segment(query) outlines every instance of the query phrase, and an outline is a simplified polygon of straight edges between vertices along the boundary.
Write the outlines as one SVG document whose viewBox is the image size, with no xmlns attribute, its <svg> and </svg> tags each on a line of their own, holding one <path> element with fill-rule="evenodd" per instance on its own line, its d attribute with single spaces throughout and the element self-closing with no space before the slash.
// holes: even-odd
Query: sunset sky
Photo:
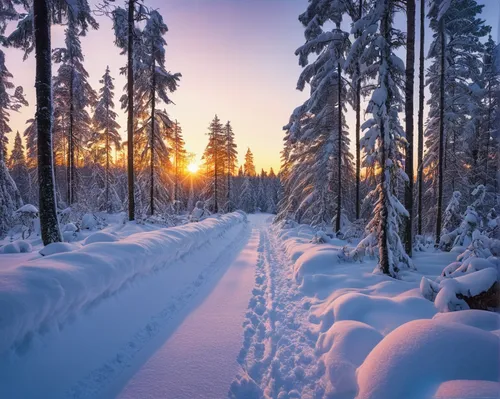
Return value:
<svg viewBox="0 0 500 399">
<path fill-rule="evenodd" d="M 272 167 L 279 170 L 283 134 L 282 126 L 286 124 L 292 110 L 306 98 L 306 94 L 295 90 L 296 81 L 301 69 L 293 51 L 303 43 L 303 30 L 297 19 L 307 6 L 307 0 L 147 0 L 146 4 L 160 11 L 169 28 L 165 38 L 167 42 L 166 64 L 169 71 L 182 73 L 179 90 L 171 96 L 175 104 L 167 107 L 170 116 L 181 123 L 188 151 L 196 153 L 200 157 L 206 145 L 208 125 L 216 112 L 223 122 L 230 120 L 233 125 L 241 163 L 248 146 L 253 151 L 257 169 Z M 111 22 L 105 17 L 97 17 L 101 28 L 82 38 L 86 67 L 91 77 L 90 82 L 97 91 L 100 87 L 98 82 L 108 64 L 115 79 L 115 99 L 119 113 L 122 135 L 126 135 L 126 116 L 119 108 L 119 98 L 122 94 L 125 78 L 119 75 L 119 68 L 125 65 L 126 59 L 115 46 Z M 13 130 L 24 131 L 26 119 L 34 116 L 34 55 L 22 62 L 22 51 L 7 48 L 6 59 L 8 68 L 14 75 L 14 84 L 24 86 L 30 106 L 11 116 Z M 493 28 L 492 35 L 497 38 L 500 7 L 499 0 L 483 0 L 478 2 L 486 5 L 483 16 Z M 64 27 L 56 26 L 53 30 L 53 47 L 62 46 Z M 53 74 L 58 70 L 55 64 Z"/>
</svg>

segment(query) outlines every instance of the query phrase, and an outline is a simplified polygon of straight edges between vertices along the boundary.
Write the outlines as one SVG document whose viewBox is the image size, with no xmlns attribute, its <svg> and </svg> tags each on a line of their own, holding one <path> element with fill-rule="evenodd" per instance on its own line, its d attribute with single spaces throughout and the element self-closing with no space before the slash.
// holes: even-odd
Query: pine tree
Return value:
<svg viewBox="0 0 500 399">
<path fill-rule="evenodd" d="M 254 177 L 256 176 L 256 171 L 254 163 L 253 153 L 251 151 L 249 147 L 245 155 L 245 161 L 243 166 L 244 174 L 245 176 Z"/>
<path fill-rule="evenodd" d="M 372 73 L 376 71 L 378 76 L 377 87 L 374 91 L 368 107 L 372 117 L 362 125 L 365 132 L 362 142 L 366 152 L 366 163 L 376 163 L 380 169 L 380 181 L 372 196 L 377 199 L 372 219 L 367 227 L 369 232 L 377 236 L 379 252 L 379 268 L 381 272 L 396 277 L 399 269 L 412 264 L 402 245 L 398 233 L 401 218 L 408 216 L 407 212 L 394 194 L 394 184 L 399 175 L 407 179 L 402 166 L 401 148 L 407 144 L 398 114 L 402 109 L 403 99 L 400 92 L 405 69 L 402 60 L 395 54 L 395 50 L 402 45 L 401 34 L 394 26 L 393 22 L 396 4 L 396 0 L 383 0 L 376 2 L 364 18 L 357 23 L 359 28 L 367 32 L 353 43 L 354 50 L 364 49 L 362 59 L 370 65 L 364 73 Z"/>
<path fill-rule="evenodd" d="M 34 49 L 36 53 L 36 88 L 37 110 L 36 117 L 38 161 L 39 210 L 42 240 L 45 245 L 61 240 L 56 211 L 52 145 L 53 120 L 52 94 L 51 51 L 50 32 L 52 23 L 58 24 L 68 20 L 68 14 L 74 13 L 76 26 L 81 27 L 81 34 L 85 33 L 89 26 L 97 29 L 98 25 L 92 15 L 87 0 L 65 1 L 43 0 L 36 0 L 23 18 L 18 23 L 17 28 L 9 37 L 9 43 L 25 50 L 25 57 Z"/>
<path fill-rule="evenodd" d="M 424 90 L 425 84 L 425 73 L 424 69 L 425 59 L 425 1 L 421 0 L 420 3 L 420 26 L 419 31 L 420 35 L 419 54 L 419 88 L 418 111 L 418 149 L 417 172 L 417 188 L 418 192 L 417 197 L 418 206 L 417 223 L 417 234 L 422 235 L 423 202 L 423 182 L 423 165 L 424 143 L 424 108 L 425 94 Z"/>
<path fill-rule="evenodd" d="M 172 151 L 174 166 L 174 201 L 180 201 L 181 195 L 181 178 L 182 172 L 187 166 L 187 153 L 185 147 L 185 143 L 182 134 L 182 129 L 180 125 L 177 120 L 174 123 L 172 139 Z"/>
<path fill-rule="evenodd" d="M 61 64 L 53 81 L 54 111 L 54 146 L 56 150 L 62 145 L 63 138 L 66 138 L 67 160 L 67 203 L 70 205 L 77 201 L 78 175 L 77 177 L 78 154 L 84 155 L 85 147 L 91 136 L 91 119 L 86 108 L 95 106 L 96 94 L 88 81 L 89 75 L 83 64 L 84 60 L 80 39 L 82 29 L 77 26 L 77 16 L 71 10 L 68 14 L 68 24 L 65 33 L 65 47 L 55 49 L 53 53 L 53 61 Z"/>
<path fill-rule="evenodd" d="M 224 138 L 224 145 L 226 149 L 225 159 L 226 179 L 227 179 L 226 184 L 226 204 L 224 208 L 228 212 L 234 211 L 235 205 L 233 202 L 233 190 L 232 181 L 237 165 L 237 146 L 234 140 L 234 133 L 231 125 L 228 120 L 224 128 L 225 137 Z"/>
<path fill-rule="evenodd" d="M 13 93 L 11 92 L 14 86 L 10 81 L 12 76 L 5 66 L 5 54 L 0 50 L 0 237 L 4 237 L 11 226 L 13 222 L 13 212 L 22 205 L 21 196 L 17 187 L 10 175 L 6 163 L 6 134 L 12 131 L 9 125 L 9 112 L 18 110 L 21 105 L 27 105 L 21 88 L 16 88 Z M 18 133 L 16 137 L 20 138 Z"/>
<path fill-rule="evenodd" d="M 204 157 L 206 172 L 206 182 L 207 180 L 206 190 L 213 212 L 218 213 L 222 208 L 221 203 L 224 203 L 225 199 L 224 191 L 225 177 L 225 168 L 224 161 L 226 157 L 225 137 L 224 128 L 216 114 L 209 126 L 209 132 L 208 133 L 209 141 L 204 153 Z"/>
<path fill-rule="evenodd" d="M 426 132 L 427 140 L 426 144 L 427 148 L 424 164 L 430 170 L 428 177 L 431 185 L 437 185 L 436 201 L 437 205 L 435 230 L 436 242 L 438 244 L 442 226 L 442 203 L 455 191 L 468 192 L 468 188 L 471 184 L 469 169 L 477 160 L 477 144 L 475 130 L 476 126 L 471 117 L 472 109 L 469 105 L 474 103 L 474 92 L 469 85 L 470 81 L 477 82 L 480 74 L 480 56 L 483 52 L 483 45 L 479 39 L 489 33 L 489 27 L 484 26 L 484 21 L 476 17 L 483 8 L 474 0 L 432 0 L 429 11 L 430 27 L 434 33 L 428 57 L 432 60 L 428 75 L 431 93 L 438 93 L 429 100 L 429 118 Z"/>
<path fill-rule="evenodd" d="M 99 97 L 94 112 L 93 121 L 92 119 L 94 129 L 97 134 L 95 142 L 104 149 L 105 165 L 104 190 L 105 194 L 104 208 L 109 212 L 113 211 L 110 190 L 111 183 L 112 149 L 119 150 L 121 143 L 121 138 L 118 130 L 120 126 L 116 121 L 117 115 L 114 109 L 114 88 L 113 79 L 110 74 L 109 66 L 107 66 L 104 74 L 99 82 L 102 86 L 99 92 Z"/>
<path fill-rule="evenodd" d="M 415 0 L 406 0 L 407 35 L 406 52 L 405 89 L 405 130 L 407 143 L 405 157 L 405 172 L 408 178 L 405 187 L 405 207 L 408 213 L 408 218 L 405 223 L 404 228 L 404 235 L 405 249 L 408 255 L 412 256 L 413 240 L 413 186 L 414 180 L 413 159 L 414 149 L 413 138 L 414 120 L 413 116 L 414 76 L 415 52 L 415 31 L 416 9 Z"/>
<path fill-rule="evenodd" d="M 27 164 L 24 149 L 24 147 L 21 136 L 17 131 L 15 138 L 13 149 L 10 156 L 8 164 L 10 171 L 11 176 L 15 183 L 19 191 L 24 202 L 28 202 L 30 200 L 29 196 L 30 188 L 30 176 Z"/>
<path fill-rule="evenodd" d="M 255 213 L 255 198 L 254 189 L 249 176 L 245 175 L 243 183 L 241 190 L 241 194 L 240 194 L 238 207 L 242 210 L 247 213 Z"/>
</svg>

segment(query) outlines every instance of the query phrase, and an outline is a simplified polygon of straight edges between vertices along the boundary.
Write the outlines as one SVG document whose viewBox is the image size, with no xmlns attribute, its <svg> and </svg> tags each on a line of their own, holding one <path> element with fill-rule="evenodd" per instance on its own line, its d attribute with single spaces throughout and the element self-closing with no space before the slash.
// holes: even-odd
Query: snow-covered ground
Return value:
<svg viewBox="0 0 500 399">
<path fill-rule="evenodd" d="M 0 304 L 3 315 L 0 326 L 2 349 L 0 356 L 0 398 L 12 398 L 113 397 L 125 387 L 130 379 L 133 387 L 134 375 L 164 345 L 193 310 L 202 303 L 249 241 L 250 230 L 243 214 L 236 213 L 179 227 L 133 234 L 116 242 L 92 243 L 74 251 L 37 259 L 0 270 Z M 236 322 L 239 331 L 247 301 L 243 292 L 237 291 L 243 295 L 240 321 Z M 239 345 L 236 352 L 223 361 L 235 360 Z M 225 391 L 236 370 L 232 370 Z M 251 284 L 247 287 L 250 296 Z"/>
<path fill-rule="evenodd" d="M 347 242 L 335 239 L 323 244 L 312 243 L 315 232 L 306 225 L 283 230 L 271 225 L 272 216 L 263 214 L 245 216 L 237 213 L 169 229 L 127 224 L 90 234 L 70 252 L 43 257 L 36 253 L 0 254 L 0 398 L 158 398 L 251 399 L 255 398 L 416 399 L 499 398 L 500 386 L 500 314 L 475 310 L 439 313 L 436 305 L 422 296 L 419 286 L 422 276 L 434 280 L 458 254 L 429 250 L 414 254 L 416 271 L 401 271 L 401 281 L 373 272 L 376 261 L 367 257 L 363 262 L 345 262 L 340 255 Z"/>
<path fill-rule="evenodd" d="M 305 225 L 294 228 L 266 233 L 269 238 L 258 265 L 256 285 L 245 325 L 245 338 L 240 358 L 244 370 L 231 385 L 231 396 L 235 398 L 270 398 L 407 399 L 498 398 L 500 394 L 500 315 L 492 312 L 470 310 L 439 314 L 434 303 L 422 297 L 419 286 L 422 276 L 434 279 L 458 254 L 435 251 L 418 252 L 414 258 L 417 271 L 401 272 L 401 281 L 373 272 L 376 259 L 365 259 L 363 263 L 342 261 L 342 248 L 347 242 L 338 240 L 323 244 L 313 244 L 314 231 Z"/>
</svg>

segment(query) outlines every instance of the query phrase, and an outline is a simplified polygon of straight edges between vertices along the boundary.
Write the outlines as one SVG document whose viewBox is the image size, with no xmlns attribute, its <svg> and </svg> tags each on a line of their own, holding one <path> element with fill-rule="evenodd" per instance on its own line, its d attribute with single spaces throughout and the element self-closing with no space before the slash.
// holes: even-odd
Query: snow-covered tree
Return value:
<svg viewBox="0 0 500 399">
<path fill-rule="evenodd" d="M 235 173 L 237 165 L 237 146 L 234 139 L 235 137 L 232 127 L 228 120 L 224 128 L 224 145 L 226 149 L 225 159 L 226 179 L 226 193 L 227 191 L 226 199 L 226 203 L 224 207 L 227 212 L 231 212 L 235 209 L 234 194 L 233 192 L 234 190 L 232 183 L 233 177 Z"/>
<path fill-rule="evenodd" d="M 459 225 L 461 220 L 460 204 L 461 196 L 461 192 L 455 191 L 452 196 L 445 210 L 443 226 L 443 229 L 446 229 L 446 231 L 451 231 L 456 229 Z"/>
<path fill-rule="evenodd" d="M 100 81 L 102 86 L 99 91 L 98 99 L 96 105 L 92 122 L 94 130 L 97 134 L 96 139 L 97 144 L 104 149 L 105 163 L 104 192 L 104 207 L 108 212 L 112 212 L 113 210 L 110 192 L 111 180 L 112 149 L 119 150 L 121 143 L 121 138 L 118 130 L 120 127 L 116 120 L 118 116 L 114 110 L 114 88 L 113 79 L 110 74 L 109 65 Z"/>
<path fill-rule="evenodd" d="M 395 50 L 403 44 L 403 35 L 394 25 L 393 21 L 397 5 L 395 0 L 382 0 L 374 3 L 365 17 L 356 23 L 356 29 L 363 29 L 363 34 L 352 44 L 356 52 L 363 48 L 362 60 L 368 65 L 364 73 L 377 77 L 377 84 L 372 96 L 367 111 L 373 116 L 363 124 L 364 135 L 362 145 L 366 152 L 366 165 L 376 165 L 380 171 L 380 180 L 373 194 L 376 202 L 372 218 L 367 227 L 367 231 L 378 238 L 379 261 L 378 267 L 381 272 L 396 277 L 399 270 L 412 264 L 402 245 L 399 235 L 399 227 L 403 218 L 409 215 L 394 193 L 394 184 L 398 178 L 408 179 L 402 167 L 402 149 L 406 144 L 405 135 L 400 122 L 398 113 L 402 110 L 403 99 L 401 89 L 405 68 L 403 61 L 396 55 Z"/>
<path fill-rule="evenodd" d="M 80 38 L 83 28 L 78 26 L 77 22 L 78 15 L 70 11 L 67 18 L 68 22 L 65 32 L 65 47 L 54 49 L 53 56 L 54 63 L 61 64 L 53 81 L 54 113 L 54 148 L 62 147 L 64 139 L 66 143 L 67 163 L 67 203 L 72 204 L 77 201 L 78 174 L 77 169 L 79 156 L 83 157 L 86 145 L 91 136 L 91 119 L 87 109 L 94 106 L 96 101 L 96 93 L 88 81 L 89 75 L 84 66 L 84 58 Z"/>
<path fill-rule="evenodd" d="M 15 138 L 14 145 L 9 159 L 8 166 L 10 170 L 10 173 L 19 191 L 24 202 L 28 202 L 30 200 L 29 195 L 31 183 L 30 180 L 30 175 L 25 156 L 24 147 L 21 136 L 17 131 Z"/>
<path fill-rule="evenodd" d="M 432 0 L 429 9 L 430 28 L 434 32 L 428 56 L 432 61 L 427 77 L 431 93 L 436 93 L 429 100 L 429 113 L 426 134 L 427 139 L 426 144 L 427 149 L 424 161 L 430 186 L 435 190 L 430 197 L 437 203 L 435 222 L 436 242 L 439 242 L 442 225 L 442 213 L 443 201 L 451 196 L 454 191 L 469 192 L 470 180 L 470 170 L 477 156 L 476 124 L 471 116 L 475 113 L 474 100 L 474 90 L 470 83 L 479 81 L 481 69 L 481 54 L 483 54 L 483 44 L 481 40 L 490 30 L 479 17 L 483 6 L 479 5 L 476 0 Z"/>
<path fill-rule="evenodd" d="M 52 74 L 51 55 L 51 23 L 60 24 L 74 18 L 75 25 L 81 29 L 80 33 L 84 34 L 90 26 L 97 28 L 98 24 L 93 17 L 87 0 L 37 0 L 18 23 L 17 28 L 9 37 L 9 43 L 25 50 L 25 57 L 36 48 L 36 79 L 35 79 L 37 107 L 36 117 L 38 161 L 39 210 L 42 240 L 45 245 L 54 242 L 58 242 L 62 239 L 57 220 L 52 148 L 53 118 Z M 25 7 L 32 5 L 26 2 Z"/>
<path fill-rule="evenodd" d="M 185 143 L 182 134 L 182 128 L 179 122 L 175 119 L 171 141 L 173 161 L 174 188 L 173 197 L 174 201 L 180 201 L 181 195 L 181 186 L 182 188 L 181 179 L 182 173 L 187 166 L 187 153 L 185 147 Z"/>
<path fill-rule="evenodd" d="M 165 141 L 172 137 L 173 125 L 166 112 L 156 108 L 162 101 L 166 106 L 172 102 L 169 97 L 169 93 L 174 92 L 177 88 L 181 74 L 168 72 L 165 67 L 165 52 L 166 42 L 163 36 L 169 31 L 159 11 L 151 11 L 147 17 L 144 29 L 140 36 L 142 48 L 138 51 L 136 56 L 138 59 L 134 67 L 136 76 L 134 88 L 135 94 L 136 114 L 139 119 L 139 123 L 135 132 L 134 138 L 135 142 L 134 146 L 138 149 L 142 166 L 149 164 L 149 186 L 150 190 L 149 203 L 149 211 L 152 216 L 155 211 L 155 193 L 160 189 L 164 190 L 165 182 L 160 183 L 160 164 L 164 167 L 168 165 L 170 152 Z M 128 102 L 126 96 L 121 99 Z M 155 181 L 161 184 L 156 185 Z"/>
<path fill-rule="evenodd" d="M 255 197 L 254 188 L 252 184 L 249 176 L 247 174 L 244 179 L 241 190 L 238 207 L 242 210 L 248 213 L 252 213 L 255 212 Z"/>
<path fill-rule="evenodd" d="M 206 190 L 207 203 L 209 203 L 214 213 L 221 211 L 226 199 L 224 189 L 226 177 L 225 163 L 226 153 L 224 128 L 216 114 L 209 126 L 208 136 L 209 140 L 203 156 L 205 165 Z"/>
</svg>

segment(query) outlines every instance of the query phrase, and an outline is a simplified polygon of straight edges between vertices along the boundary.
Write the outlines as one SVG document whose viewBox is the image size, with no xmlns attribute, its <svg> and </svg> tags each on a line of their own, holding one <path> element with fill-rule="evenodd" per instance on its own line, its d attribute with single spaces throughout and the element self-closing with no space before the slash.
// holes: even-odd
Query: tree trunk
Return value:
<svg viewBox="0 0 500 399">
<path fill-rule="evenodd" d="M 69 86 L 69 128 L 68 132 L 69 136 L 69 158 L 70 162 L 69 185 L 69 205 L 73 204 L 75 200 L 74 197 L 74 191 L 75 187 L 74 183 L 75 173 L 75 169 L 74 134 L 73 128 L 74 122 L 73 86 L 74 74 L 73 65 L 71 65 L 70 79 Z M 71 48 L 70 51 L 69 49 L 71 64 L 72 62 Z"/>
<path fill-rule="evenodd" d="M 155 134 L 155 102 L 156 80 L 155 67 L 154 52 L 153 48 L 152 78 L 151 93 L 151 122 L 150 153 L 150 212 L 153 217 L 154 214 L 154 156 Z"/>
<path fill-rule="evenodd" d="M 56 207 L 52 144 L 52 119 L 53 115 L 52 102 L 51 44 L 49 7 L 48 0 L 36 0 L 33 4 L 34 30 L 34 37 L 36 53 L 36 89 L 37 109 L 36 113 L 37 129 L 38 172 L 39 192 L 39 210 L 41 234 L 44 245 L 62 241 L 58 223 Z"/>
<path fill-rule="evenodd" d="M 424 68 L 425 55 L 424 54 L 425 30 L 425 1 L 421 0 L 420 17 L 420 39 L 419 58 L 419 98 L 418 121 L 418 167 L 417 171 L 418 179 L 418 206 L 417 227 L 417 231 L 420 236 L 422 233 L 423 196 L 423 159 L 424 137 L 424 101 L 425 97 L 424 90 L 425 83 Z"/>
<path fill-rule="evenodd" d="M 412 257 L 413 229 L 413 196 L 414 174 L 413 166 L 414 140 L 414 122 L 413 113 L 414 77 L 415 51 L 415 27 L 416 7 L 415 0 L 406 0 L 407 10 L 407 38 L 405 92 L 405 114 L 406 136 L 408 143 L 406 151 L 405 170 L 409 180 L 405 187 L 405 207 L 409 215 L 408 219 L 405 224 L 404 240 L 405 244 L 405 249 L 408 255 Z"/>
<path fill-rule="evenodd" d="M 178 166 L 179 146 L 178 135 L 178 123 L 176 119 L 174 127 L 175 149 L 175 170 L 174 191 L 174 201 L 178 201 L 178 179 L 179 175 Z"/>
<path fill-rule="evenodd" d="M 439 145 L 438 168 L 438 190 L 437 213 L 436 221 L 435 242 L 435 246 L 438 247 L 441 232 L 442 220 L 443 183 L 443 172 L 444 174 L 443 164 L 445 139 L 444 130 L 444 102 L 445 98 L 444 94 L 445 84 L 445 42 L 444 21 L 443 17 L 439 22 L 440 48 L 441 53 L 440 56 L 440 82 L 439 105 Z"/>
<path fill-rule="evenodd" d="M 340 61 L 337 68 L 338 80 L 338 166 L 337 164 L 338 169 L 337 173 L 338 173 L 337 201 L 336 232 L 339 232 L 341 228 L 341 218 L 342 196 L 342 182 L 341 178 L 342 166 L 342 91 L 341 70 Z"/>
<path fill-rule="evenodd" d="M 226 133 L 227 135 L 227 160 L 228 164 L 227 177 L 227 201 L 228 207 L 227 212 L 229 212 L 232 210 L 231 203 L 231 175 L 232 161 L 231 157 L 230 138 L 230 129 L 228 124 Z"/>
<path fill-rule="evenodd" d="M 360 64 L 358 61 L 356 64 L 356 74 L 357 78 L 355 95 L 356 97 L 355 102 L 356 124 L 356 191 L 356 219 L 360 219 L 360 204 L 361 200 L 360 193 L 360 180 L 361 158 L 360 144 L 361 116 L 361 82 L 359 78 L 360 72 Z M 359 12 L 358 16 L 361 20 L 363 13 L 363 0 L 359 0 Z"/>
<path fill-rule="evenodd" d="M 380 123 L 380 141 L 381 157 L 380 161 L 381 173 L 381 178 L 379 195 L 380 195 L 379 201 L 381 205 L 379 224 L 379 237 L 378 241 L 379 251 L 379 267 L 384 274 L 391 275 L 391 260 L 389 254 L 389 219 L 390 197 L 392 193 L 390 172 L 388 173 L 387 159 L 391 159 L 391 154 L 389 153 L 390 143 L 390 132 L 386 132 L 386 123 Z M 386 4 L 386 9 L 382 18 L 380 26 L 381 35 L 387 43 L 391 43 L 390 30 L 390 15 L 391 11 L 390 7 L 389 0 L 385 0 Z M 390 110 L 392 94 L 390 90 L 389 83 L 388 71 L 386 71 L 382 83 L 385 87 L 387 91 L 387 95 L 385 103 L 386 111 Z M 390 57 L 390 49 L 387 44 L 383 49 L 381 55 L 381 59 L 389 63 Z"/>
<path fill-rule="evenodd" d="M 127 122 L 127 138 L 128 142 L 127 149 L 127 155 L 128 163 L 127 167 L 128 183 L 128 202 L 129 220 L 131 221 L 135 219 L 135 208 L 134 185 L 134 103 L 134 79 L 133 56 L 134 47 L 133 43 L 134 39 L 134 6 L 135 0 L 128 0 L 128 53 L 127 76 L 128 111 Z"/>
<path fill-rule="evenodd" d="M 219 152 L 218 143 L 218 139 L 217 134 L 218 134 L 214 129 L 214 184 L 214 213 L 218 213 L 218 150 Z"/>
</svg>

